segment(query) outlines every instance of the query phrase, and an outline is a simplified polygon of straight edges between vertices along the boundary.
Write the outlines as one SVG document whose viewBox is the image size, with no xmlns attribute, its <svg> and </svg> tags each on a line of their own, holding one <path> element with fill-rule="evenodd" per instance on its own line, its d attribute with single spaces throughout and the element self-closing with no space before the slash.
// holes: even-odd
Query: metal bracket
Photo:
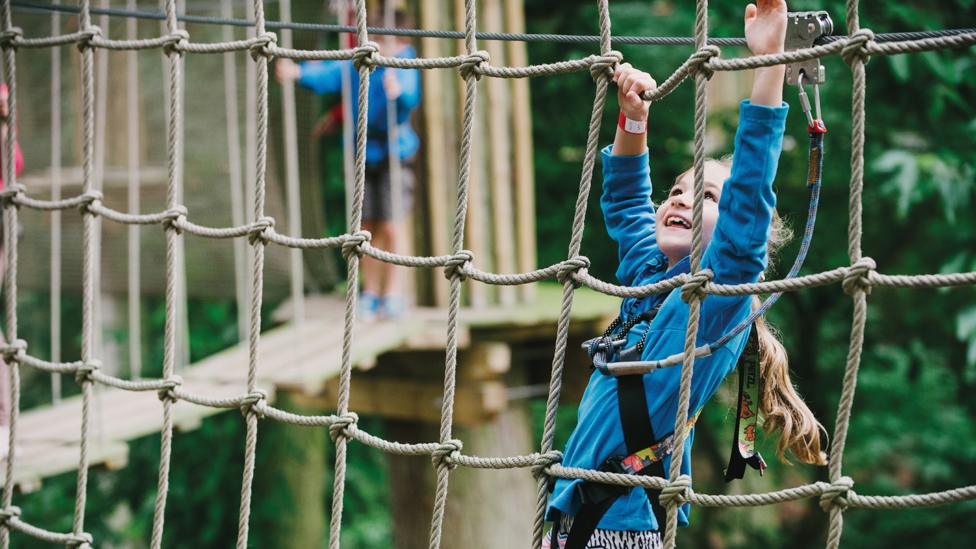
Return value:
<svg viewBox="0 0 976 549">
<path fill-rule="evenodd" d="M 788 51 L 812 47 L 819 38 L 833 34 L 833 23 L 827 11 L 810 11 L 788 13 L 787 31 L 784 48 Z M 825 80 L 825 71 L 818 58 L 787 65 L 786 79 L 788 84 L 797 85 L 800 73 L 804 74 L 803 82 L 809 84 L 822 84 Z"/>
</svg>

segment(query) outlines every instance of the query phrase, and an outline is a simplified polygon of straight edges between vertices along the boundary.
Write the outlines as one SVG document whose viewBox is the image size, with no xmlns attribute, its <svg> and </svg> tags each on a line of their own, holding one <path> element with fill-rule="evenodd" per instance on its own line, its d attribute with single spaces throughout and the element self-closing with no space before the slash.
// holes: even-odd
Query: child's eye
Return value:
<svg viewBox="0 0 976 549">
<path fill-rule="evenodd" d="M 706 200 L 710 200 L 714 201 L 716 200 L 715 195 L 712 191 L 705 191 L 704 196 Z"/>
<path fill-rule="evenodd" d="M 670 191 L 669 196 L 671 197 L 679 195 L 681 192 L 681 190 L 676 188 L 674 188 Z"/>
</svg>

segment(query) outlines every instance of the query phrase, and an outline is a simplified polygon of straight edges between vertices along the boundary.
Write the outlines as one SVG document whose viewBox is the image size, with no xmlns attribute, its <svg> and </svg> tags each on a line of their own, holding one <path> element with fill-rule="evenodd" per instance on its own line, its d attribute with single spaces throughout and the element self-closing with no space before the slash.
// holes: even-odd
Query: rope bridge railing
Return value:
<svg viewBox="0 0 976 549">
<path fill-rule="evenodd" d="M 194 43 L 178 23 L 176 0 L 165 1 L 165 34 L 151 39 L 113 40 L 92 24 L 90 1 L 80 0 L 78 32 L 36 38 L 26 37 L 12 22 L 10 0 L 0 1 L 0 40 L 9 92 L 10 136 L 3 151 L 6 187 L 0 194 L 6 227 L 16 227 L 20 207 L 57 212 L 78 209 L 83 219 L 83 316 L 80 360 L 69 362 L 45 361 L 28 354 L 28 343 L 18 338 L 16 230 L 5 230 L 6 275 L 4 279 L 7 342 L 0 351 L 11 367 L 10 448 L 0 509 L 0 549 L 8 548 L 10 530 L 69 547 L 91 547 L 94 539 L 84 530 L 93 385 L 101 384 L 131 391 L 155 391 L 161 402 L 163 417 L 157 497 L 154 510 L 151 548 L 161 548 L 168 493 L 174 404 L 180 400 L 217 408 L 239 408 L 245 415 L 246 429 L 237 548 L 246 548 L 259 418 L 328 429 L 337 446 L 329 547 L 338 549 L 341 530 L 348 441 L 355 440 L 388 453 L 430 456 L 438 473 L 429 546 L 439 548 L 451 470 L 459 466 L 496 469 L 529 468 L 538 479 L 538 511 L 534 527 L 533 547 L 541 543 L 549 477 L 580 478 L 595 482 L 660 489 L 667 512 L 665 547 L 676 546 L 677 507 L 684 502 L 714 507 L 767 505 L 817 496 L 829 519 L 828 548 L 839 546 L 845 508 L 911 508 L 976 499 L 976 485 L 933 493 L 898 496 L 864 496 L 852 491 L 853 480 L 843 475 L 843 457 L 862 348 L 868 295 L 873 287 L 929 288 L 976 284 L 976 272 L 909 276 L 881 274 L 861 250 L 866 63 L 871 56 L 967 47 L 976 43 L 976 31 L 881 42 L 858 22 L 858 0 L 847 0 L 848 36 L 806 49 L 770 55 L 725 59 L 708 38 L 706 0 L 696 0 L 695 52 L 646 99 L 662 99 L 688 77 L 695 79 L 694 191 L 692 273 L 642 287 L 623 287 L 588 275 L 589 261 L 579 254 L 603 111 L 613 66 L 622 59 L 612 48 L 608 0 L 599 0 L 599 52 L 581 59 L 518 67 L 495 66 L 476 45 L 476 0 L 464 0 L 464 54 L 450 57 L 403 59 L 381 56 L 367 30 L 365 0 L 356 0 L 356 48 L 333 50 L 300 50 L 279 47 L 265 20 L 263 1 L 253 2 L 255 37 L 215 43 Z M 553 441 L 574 291 L 583 286 L 614 296 L 642 296 L 679 289 L 690 307 L 684 353 L 666 360 L 683 366 L 675 425 L 676 447 L 684 444 L 701 301 L 708 295 L 743 295 L 788 291 L 839 283 L 855 302 L 850 343 L 829 462 L 830 480 L 759 494 L 713 495 L 695 493 L 690 478 L 679 474 L 683 453 L 673 454 L 668 478 L 631 476 L 562 466 Z M 849 265 L 797 278 L 731 286 L 712 283 L 700 265 L 703 250 L 701 228 L 707 80 L 714 71 L 734 71 L 830 56 L 841 55 L 853 70 L 852 145 L 848 245 Z M 479 270 L 464 243 L 478 79 L 482 77 L 519 78 L 589 70 L 596 86 L 567 260 L 526 273 L 498 274 Z M 394 254 L 370 245 L 370 235 L 362 229 L 369 71 L 376 66 L 428 69 L 457 68 L 465 86 L 456 210 L 450 254 L 424 257 Z M 483 457 L 462 454 L 463 444 L 452 436 L 461 283 L 466 277 L 487 284 L 515 285 L 556 278 L 563 290 L 543 433 L 539 452 L 521 456 Z M 349 403 L 359 263 L 363 255 L 402 266 L 443 268 L 450 281 L 447 345 L 439 438 L 436 442 L 408 444 L 385 440 L 360 429 Z M 277 232 L 274 219 L 265 215 L 265 182 L 268 128 L 268 61 L 275 57 L 298 59 L 351 59 L 359 73 L 355 182 L 348 233 L 326 238 L 303 238 Z M 336 415 L 301 416 L 272 406 L 257 381 L 265 246 L 270 243 L 295 249 L 340 248 L 347 263 L 344 334 Z M 182 203 L 183 63 L 185 54 L 245 52 L 253 57 L 256 83 L 253 221 L 225 228 L 195 223 Z M 122 50 L 161 49 L 167 56 L 169 87 L 167 133 L 167 205 L 165 211 L 145 213 L 117 211 L 103 204 L 95 173 L 94 53 L 97 48 Z M 184 235 L 245 240 L 251 245 L 251 285 L 247 329 L 248 351 L 247 379 L 238 397 L 217 399 L 184 390 L 177 374 L 178 256 Z M 104 373 L 95 350 L 95 274 L 99 236 L 96 224 L 102 219 L 129 225 L 160 225 L 166 234 L 166 280 L 163 373 L 160 379 L 127 380 Z M 83 189 L 80 195 L 48 200 L 30 196 L 14 177 L 13 147 L 17 125 L 16 50 L 75 44 L 81 51 L 83 136 Z M 83 393 L 76 499 L 71 533 L 52 532 L 27 521 L 13 504 L 21 365 L 55 373 L 74 373 Z"/>
</svg>

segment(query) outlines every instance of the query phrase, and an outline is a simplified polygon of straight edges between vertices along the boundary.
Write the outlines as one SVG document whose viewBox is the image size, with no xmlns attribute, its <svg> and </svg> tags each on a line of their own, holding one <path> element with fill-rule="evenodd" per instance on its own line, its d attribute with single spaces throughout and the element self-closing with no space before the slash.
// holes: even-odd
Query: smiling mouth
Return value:
<svg viewBox="0 0 976 549">
<path fill-rule="evenodd" d="M 665 221 L 665 227 L 672 228 L 689 229 L 691 228 L 691 224 L 683 218 L 676 216 L 669 216 Z"/>
</svg>

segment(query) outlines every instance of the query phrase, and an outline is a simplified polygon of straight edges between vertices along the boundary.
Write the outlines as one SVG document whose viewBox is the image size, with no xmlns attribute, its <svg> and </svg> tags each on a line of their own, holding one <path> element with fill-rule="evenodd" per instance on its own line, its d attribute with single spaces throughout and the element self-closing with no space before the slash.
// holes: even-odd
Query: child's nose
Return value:
<svg viewBox="0 0 976 549">
<path fill-rule="evenodd" d="M 689 193 L 680 193 L 672 196 L 672 204 L 674 207 L 689 208 L 693 202 L 692 198 Z"/>
</svg>

